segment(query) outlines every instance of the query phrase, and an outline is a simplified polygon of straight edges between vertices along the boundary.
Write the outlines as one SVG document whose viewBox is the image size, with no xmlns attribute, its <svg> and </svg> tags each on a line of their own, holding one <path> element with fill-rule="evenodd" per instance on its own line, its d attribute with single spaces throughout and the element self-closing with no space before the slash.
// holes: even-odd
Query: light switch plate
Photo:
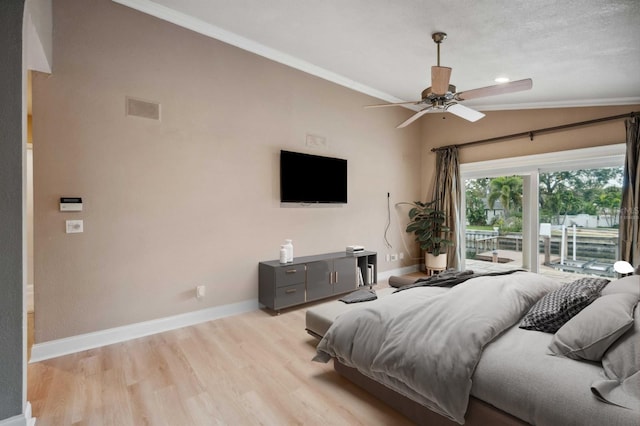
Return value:
<svg viewBox="0 0 640 426">
<path fill-rule="evenodd" d="M 83 220 L 66 220 L 66 233 L 82 233 L 83 231 Z"/>
</svg>

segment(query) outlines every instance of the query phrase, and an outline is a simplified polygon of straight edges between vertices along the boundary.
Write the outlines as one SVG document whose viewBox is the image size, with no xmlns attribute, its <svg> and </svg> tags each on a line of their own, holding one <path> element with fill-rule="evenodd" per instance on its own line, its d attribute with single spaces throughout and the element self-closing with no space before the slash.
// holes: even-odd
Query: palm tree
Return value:
<svg viewBox="0 0 640 426">
<path fill-rule="evenodd" d="M 601 191 L 599 196 L 594 203 L 599 209 L 600 213 L 605 219 L 609 227 L 613 227 L 617 222 L 616 220 L 619 214 L 622 196 L 620 188 L 614 187 L 608 187 Z"/>
<path fill-rule="evenodd" d="M 490 183 L 490 192 L 487 200 L 490 208 L 493 210 L 496 200 L 499 200 L 504 209 L 505 217 L 507 217 L 522 206 L 522 197 L 523 185 L 522 178 L 518 176 L 500 176 L 502 177 L 493 178 Z"/>
</svg>

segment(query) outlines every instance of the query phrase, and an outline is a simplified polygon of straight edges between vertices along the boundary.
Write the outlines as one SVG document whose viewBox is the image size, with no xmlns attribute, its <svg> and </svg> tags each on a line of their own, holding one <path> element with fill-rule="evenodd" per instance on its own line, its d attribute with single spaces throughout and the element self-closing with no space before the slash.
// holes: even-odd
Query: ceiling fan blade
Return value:
<svg viewBox="0 0 640 426">
<path fill-rule="evenodd" d="M 457 116 L 458 116 L 471 122 L 474 122 L 484 117 L 485 114 L 475 110 L 467 107 L 460 104 L 454 104 L 447 107 L 446 110 Z"/>
<path fill-rule="evenodd" d="M 527 90 L 532 89 L 532 79 L 526 79 L 480 88 L 474 89 L 457 93 L 455 96 L 455 100 L 461 101 L 483 97 L 492 96 Z"/>
<path fill-rule="evenodd" d="M 377 104 L 369 105 L 365 105 L 364 108 L 371 108 L 386 107 L 392 106 L 413 105 L 418 105 L 424 102 L 421 100 L 419 101 L 413 101 L 397 103 Z"/>
<path fill-rule="evenodd" d="M 432 107 L 428 107 L 424 109 L 411 116 L 411 117 L 396 127 L 399 128 L 403 128 L 407 126 L 422 116 L 431 111 Z"/>
<path fill-rule="evenodd" d="M 452 69 L 448 67 L 432 66 L 431 69 L 431 81 L 432 93 L 439 95 L 445 95 L 448 91 L 450 78 Z"/>
</svg>

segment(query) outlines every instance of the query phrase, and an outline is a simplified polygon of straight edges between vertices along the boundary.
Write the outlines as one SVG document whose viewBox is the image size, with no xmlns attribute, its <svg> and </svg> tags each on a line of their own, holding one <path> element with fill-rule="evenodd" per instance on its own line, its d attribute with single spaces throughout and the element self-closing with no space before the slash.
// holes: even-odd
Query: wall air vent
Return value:
<svg viewBox="0 0 640 426">
<path fill-rule="evenodd" d="M 156 120 L 160 121 L 160 104 L 155 102 L 146 101 L 129 97 L 126 97 L 126 115 L 139 117 Z"/>
</svg>

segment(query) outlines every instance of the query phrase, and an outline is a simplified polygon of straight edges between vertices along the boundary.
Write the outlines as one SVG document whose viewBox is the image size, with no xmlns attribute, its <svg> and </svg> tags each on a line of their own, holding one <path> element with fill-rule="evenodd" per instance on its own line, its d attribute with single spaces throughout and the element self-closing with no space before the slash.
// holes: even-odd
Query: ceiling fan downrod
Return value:
<svg viewBox="0 0 640 426">
<path fill-rule="evenodd" d="M 437 66 L 440 67 L 440 44 L 447 38 L 447 34 L 443 32 L 436 32 L 432 34 L 432 38 L 433 40 L 437 45 Z"/>
</svg>

